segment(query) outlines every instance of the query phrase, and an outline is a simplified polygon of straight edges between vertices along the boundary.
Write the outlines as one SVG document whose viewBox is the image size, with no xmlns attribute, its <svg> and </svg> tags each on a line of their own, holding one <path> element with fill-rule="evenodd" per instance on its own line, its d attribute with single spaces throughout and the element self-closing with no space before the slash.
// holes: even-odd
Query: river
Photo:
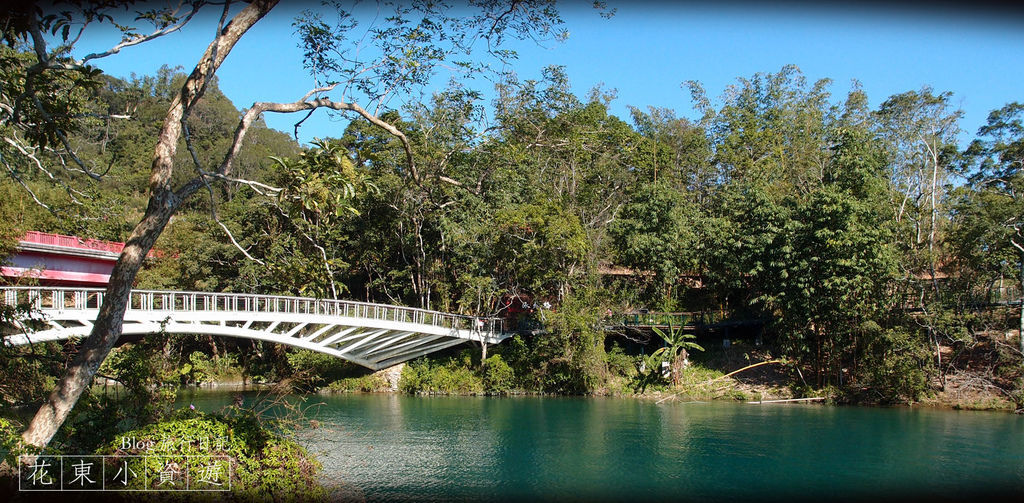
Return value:
<svg viewBox="0 0 1024 503">
<path fill-rule="evenodd" d="M 344 394 L 306 397 L 306 412 L 323 426 L 300 431 L 301 441 L 323 461 L 325 481 L 334 486 L 335 496 L 373 501 L 415 500 L 422 501 L 534 500 L 627 501 L 682 499 L 723 501 L 929 499 L 973 500 L 995 497 L 1024 501 L 1024 417 L 1003 413 L 905 408 L 840 407 L 812 404 L 666 403 L 617 398 L 514 397 L 423 397 L 392 394 Z M 209 412 L 231 402 L 232 393 L 201 391 L 184 398 Z"/>
</svg>

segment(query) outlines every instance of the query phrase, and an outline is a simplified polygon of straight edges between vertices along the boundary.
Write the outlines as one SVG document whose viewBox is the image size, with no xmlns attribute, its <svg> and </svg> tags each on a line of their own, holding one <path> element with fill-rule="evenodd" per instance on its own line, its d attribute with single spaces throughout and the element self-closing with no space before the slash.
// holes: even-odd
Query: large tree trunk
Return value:
<svg viewBox="0 0 1024 503">
<path fill-rule="evenodd" d="M 1019 333 L 1018 331 L 1019 347 L 1023 357 L 1024 355 L 1024 254 L 1020 254 L 1019 275 L 1020 290 L 1019 295 Z"/>
<path fill-rule="evenodd" d="M 181 132 L 181 122 L 202 95 L 209 80 L 243 34 L 270 11 L 278 0 L 255 0 L 236 15 L 218 34 L 217 38 L 212 42 L 170 106 L 158 138 L 150 178 L 150 199 L 145 215 L 133 231 L 111 273 L 110 280 L 100 311 L 89 337 L 84 341 L 65 374 L 45 403 L 41 407 L 21 437 L 28 444 L 44 448 L 64 422 L 81 395 L 91 383 L 96 372 L 109 353 L 121 334 L 124 315 L 136 275 L 149 251 L 181 203 L 203 185 L 201 180 L 194 180 L 175 192 L 171 186 L 173 159 Z"/>
</svg>

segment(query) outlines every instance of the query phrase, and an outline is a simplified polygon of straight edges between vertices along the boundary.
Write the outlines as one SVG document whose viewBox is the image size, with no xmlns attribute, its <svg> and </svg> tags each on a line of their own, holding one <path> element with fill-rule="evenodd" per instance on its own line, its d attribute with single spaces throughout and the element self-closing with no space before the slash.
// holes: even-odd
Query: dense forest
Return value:
<svg viewBox="0 0 1024 503">
<path fill-rule="evenodd" d="M 616 92 L 597 87 L 584 97 L 573 94 L 563 67 L 552 66 L 537 80 L 504 79 L 490 101 L 457 84 L 435 93 L 429 101 L 387 111 L 378 117 L 403 133 L 399 137 L 369 118 L 353 118 L 334 135 L 305 145 L 255 119 L 233 162 L 232 174 L 199 188 L 172 216 L 134 282 L 136 288 L 275 294 L 382 302 L 478 316 L 506 316 L 511 300 L 547 304 L 530 315 L 535 327 L 480 355 L 479 348 L 460 348 L 406 365 L 399 385 L 405 391 L 603 393 L 670 392 L 709 375 L 690 336 L 672 329 L 644 348 L 603 330 L 610 315 L 637 311 L 698 312 L 721 319 L 758 320 L 758 329 L 734 335 L 758 339 L 757 358 L 782 362 L 796 396 L 826 393 L 840 402 L 913 403 L 955 385 L 990 392 L 1011 410 L 1024 408 L 1024 308 L 1020 304 L 1024 272 L 1024 125 L 1024 105 L 1013 103 L 994 111 L 966 148 L 960 148 L 960 116 L 951 94 L 926 87 L 888 97 L 875 109 L 858 85 L 836 97 L 831 80 L 808 82 L 796 66 L 740 78 L 715 99 L 699 82 L 685 82 L 696 110 L 630 107 L 629 118 L 608 114 Z M 9 256 L 24 231 L 40 231 L 125 242 L 150 205 L 151 167 L 165 117 L 190 77 L 166 66 L 159 74 L 120 79 L 98 74 L 65 98 L 76 119 L 51 132 L 19 129 L 8 106 L 0 145 L 0 252 Z M 123 395 L 88 392 L 56 442 L 98 449 L 116 432 L 150 424 L 170 414 L 174 386 L 233 377 L 310 389 L 378 389 L 382 378 L 328 357 L 253 341 L 157 335 L 115 347 L 96 375 L 123 385 Z M 241 111 L 210 79 L 189 111 L 173 162 L 175 183 L 185 183 L 200 167 L 217 165 L 235 137 Z M 40 404 L 70 362 L 75 344 L 0 349 L 0 402 L 6 408 Z M 4 97 L 27 93 L 24 69 L 34 57 L 23 45 L 0 45 Z M 0 430 L 13 436 L 18 429 L 0 419 Z M 16 318 L 7 305 L 4 322 Z"/>
<path fill-rule="evenodd" d="M 562 68 L 548 68 L 542 80 L 504 83 L 488 109 L 475 95 L 454 88 L 435 95 L 431 103 L 388 113 L 413 141 L 418 169 L 438 175 L 417 183 L 406 176 L 402 145 L 364 120 L 354 120 L 337 136 L 300 147 L 289 135 L 258 125 L 240 154 L 237 178 L 255 182 L 218 185 L 208 196 L 194 198 L 172 221 L 137 282 L 137 287 L 349 298 L 477 315 L 501 315 L 509 295 L 551 303 L 547 333 L 525 341 L 540 365 L 521 365 L 515 388 L 589 393 L 604 386 L 608 372 L 600 320 L 606 311 L 713 311 L 725 316 L 766 319 L 766 333 L 777 353 L 795 360 L 812 386 L 869 390 L 884 401 L 915 400 L 962 363 L 956 355 L 984 348 L 992 353 L 991 383 L 1019 394 L 1018 310 L 998 303 L 1019 298 L 1020 266 L 1020 104 L 996 110 L 966 151 L 957 150 L 958 112 L 950 105 L 951 95 L 926 88 L 893 96 L 871 111 L 863 92 L 855 88 L 842 100 L 833 99 L 828 80 L 809 84 L 794 65 L 778 71 L 741 79 L 714 105 L 698 82 L 688 83 L 701 120 L 691 121 L 666 108 L 632 109 L 629 121 L 607 114 L 613 94 L 596 88 L 585 100 L 572 94 Z M 150 148 L 170 93 L 185 76 L 168 69 L 127 82 L 110 78 L 88 98 L 90 108 L 127 118 L 98 120 L 73 138 L 90 163 L 110 168 L 99 181 L 12 163 L 3 185 L 3 223 L 8 240 L 29 229 L 121 241 L 146 204 L 139 179 L 150 161 Z M 240 112 L 213 84 L 189 121 L 196 155 L 223 150 Z M 208 341 L 203 349 L 217 355 L 224 342 Z M 476 124 L 490 112 L 494 125 L 479 131 Z M 607 274 L 615 265 L 632 273 Z"/>
</svg>

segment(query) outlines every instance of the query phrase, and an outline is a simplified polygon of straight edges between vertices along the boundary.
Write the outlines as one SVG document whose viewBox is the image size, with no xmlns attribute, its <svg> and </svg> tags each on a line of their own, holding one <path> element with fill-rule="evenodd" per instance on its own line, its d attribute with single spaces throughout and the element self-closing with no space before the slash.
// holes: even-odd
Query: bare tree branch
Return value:
<svg viewBox="0 0 1024 503">
<path fill-rule="evenodd" d="M 150 41 L 168 34 L 178 31 L 190 21 L 203 5 L 202 2 L 191 3 L 191 8 L 180 22 L 158 29 L 147 35 L 140 35 L 124 41 L 109 49 L 103 52 L 89 54 L 82 58 L 80 66 L 91 60 L 104 58 L 119 53 L 122 49 Z M 185 2 L 179 2 L 178 6 L 168 14 L 176 17 L 183 6 Z"/>
<path fill-rule="evenodd" d="M 55 132 L 65 149 L 68 156 L 81 168 L 82 172 L 95 180 L 101 180 L 103 175 L 97 175 L 76 155 L 66 135 L 58 128 Z M 52 118 L 40 101 L 38 97 L 32 96 L 37 109 L 47 122 L 52 122 Z"/>
<path fill-rule="evenodd" d="M 233 235 L 226 225 L 214 216 L 215 220 L 218 225 L 222 228 L 229 238 L 234 246 L 247 258 L 262 265 L 267 265 L 262 261 L 252 256 L 248 253 L 246 249 L 242 248 L 238 242 L 235 239 Z"/>
<path fill-rule="evenodd" d="M 31 196 L 35 203 L 48 211 L 52 214 L 54 211 L 51 207 L 42 202 L 26 183 L 19 177 L 17 173 L 7 162 L 0 154 L 0 158 L 8 172 L 9 176 L 22 186 L 27 193 Z"/>
<path fill-rule="evenodd" d="M 257 193 L 264 196 L 272 196 L 278 194 L 284 190 L 278 187 L 274 187 L 263 183 L 245 179 L 236 178 L 217 173 L 204 172 L 203 175 L 212 178 L 228 182 L 242 184 L 248 186 Z"/>
</svg>

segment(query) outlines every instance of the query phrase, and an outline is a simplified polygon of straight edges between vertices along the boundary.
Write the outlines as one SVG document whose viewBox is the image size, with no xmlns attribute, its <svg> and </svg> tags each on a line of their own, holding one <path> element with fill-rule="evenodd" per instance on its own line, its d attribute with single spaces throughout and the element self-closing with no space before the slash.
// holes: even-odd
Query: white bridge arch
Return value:
<svg viewBox="0 0 1024 503">
<path fill-rule="evenodd" d="M 124 318 L 122 334 L 148 334 L 163 331 L 170 334 L 209 334 L 268 341 L 325 353 L 377 370 L 469 341 L 491 344 L 500 342 L 510 335 L 502 332 L 502 320 L 498 318 L 479 318 L 406 307 L 358 302 L 295 297 L 225 293 L 133 290 Z M 46 326 L 38 330 L 6 336 L 6 344 L 17 345 L 89 336 L 105 293 L 103 289 L 45 287 L 3 287 L 3 302 L 9 305 L 28 305 Z"/>
</svg>

